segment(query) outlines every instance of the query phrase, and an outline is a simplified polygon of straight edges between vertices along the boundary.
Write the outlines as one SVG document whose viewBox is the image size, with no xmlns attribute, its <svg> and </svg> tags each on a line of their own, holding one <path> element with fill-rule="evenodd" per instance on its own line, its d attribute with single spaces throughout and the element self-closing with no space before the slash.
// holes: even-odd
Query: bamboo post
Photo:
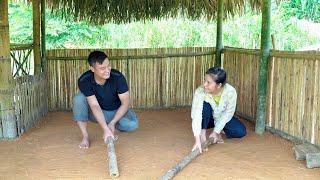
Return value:
<svg viewBox="0 0 320 180">
<path fill-rule="evenodd" d="M 41 61 L 40 42 L 40 4 L 40 0 L 32 0 L 32 4 L 33 10 L 32 8 L 33 16 L 33 36 L 34 54 L 34 74 L 39 74 L 41 71 Z"/>
<path fill-rule="evenodd" d="M 10 46 L 9 34 L 8 13 L 8 0 L 0 0 L 0 130 L 0 139 L 4 138 L 7 139 L 12 139 L 17 137 L 17 131 L 16 124 L 14 116 L 13 99 L 13 78 L 11 72 Z"/>
<path fill-rule="evenodd" d="M 221 67 L 221 55 L 223 47 L 222 40 L 222 30 L 223 24 L 222 26 L 223 18 L 223 0 L 218 0 L 218 4 L 217 19 L 217 32 L 216 43 L 215 60 L 215 66 Z"/>
<path fill-rule="evenodd" d="M 45 34 L 46 36 L 45 29 L 45 20 L 46 22 L 45 15 L 45 0 L 41 0 L 41 65 L 43 72 L 47 71 L 45 70 L 46 66 L 46 47 Z"/>
<path fill-rule="evenodd" d="M 263 0 L 262 3 L 262 18 L 261 39 L 261 56 L 259 73 L 258 84 L 258 89 L 257 98 L 258 100 L 257 105 L 257 109 L 255 131 L 258 134 L 263 134 L 265 131 L 266 108 L 266 99 L 267 89 L 268 69 L 268 65 L 270 53 L 270 42 L 271 40 L 270 33 L 271 1 L 272 0 Z"/>
<path fill-rule="evenodd" d="M 194 159 L 198 156 L 200 155 L 200 153 L 199 149 L 197 149 L 191 152 L 186 156 L 177 164 L 164 174 L 160 179 L 161 180 L 167 180 L 171 179 L 176 175 L 184 168 Z M 202 148 L 204 149 L 213 144 L 214 139 L 212 138 L 211 138 L 207 140 L 202 144 Z"/>
<path fill-rule="evenodd" d="M 115 154 L 115 149 L 113 141 L 114 140 L 110 137 L 108 137 L 107 140 L 107 145 L 108 153 L 109 169 L 109 173 L 112 178 L 117 178 L 119 175 L 118 167 L 117 163 L 116 152 Z"/>
</svg>

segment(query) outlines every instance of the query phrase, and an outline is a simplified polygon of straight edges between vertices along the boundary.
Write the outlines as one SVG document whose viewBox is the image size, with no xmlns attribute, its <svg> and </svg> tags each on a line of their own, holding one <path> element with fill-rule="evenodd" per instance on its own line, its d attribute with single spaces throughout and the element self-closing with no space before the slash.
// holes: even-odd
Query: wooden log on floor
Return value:
<svg viewBox="0 0 320 180">
<path fill-rule="evenodd" d="M 200 153 L 199 149 L 197 149 L 191 152 L 186 156 L 177 164 L 164 174 L 160 179 L 161 180 L 167 180 L 171 179 L 177 174 L 184 168 L 194 159 L 199 155 L 200 155 Z M 211 138 L 207 140 L 202 144 L 202 149 L 206 149 L 209 146 L 213 144 L 213 139 Z"/>
<path fill-rule="evenodd" d="M 114 140 L 110 137 L 108 137 L 107 140 L 107 145 L 108 155 L 109 167 L 108 165 L 109 169 L 109 173 L 112 178 L 116 178 L 119 177 L 119 173 L 118 169 L 117 160 L 116 156 L 115 149 L 113 141 Z"/>
<path fill-rule="evenodd" d="M 307 153 L 306 158 L 306 162 L 307 168 L 319 168 L 320 166 L 320 151 L 317 153 Z"/>
<path fill-rule="evenodd" d="M 311 153 L 320 153 L 319 149 L 314 146 L 315 145 L 309 144 L 298 144 L 300 145 L 295 145 L 294 150 L 296 158 L 296 160 L 306 160 L 306 154 Z"/>
</svg>

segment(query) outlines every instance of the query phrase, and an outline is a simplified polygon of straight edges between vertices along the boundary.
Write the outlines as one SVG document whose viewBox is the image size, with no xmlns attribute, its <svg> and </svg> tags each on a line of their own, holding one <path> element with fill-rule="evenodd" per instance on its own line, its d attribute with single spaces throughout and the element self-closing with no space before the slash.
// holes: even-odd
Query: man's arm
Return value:
<svg viewBox="0 0 320 180">
<path fill-rule="evenodd" d="M 114 132 L 115 128 L 115 124 L 126 114 L 129 108 L 130 102 L 130 98 L 129 91 L 126 92 L 121 94 L 118 94 L 119 98 L 121 102 L 121 105 L 117 111 L 114 117 L 109 124 L 110 125 L 108 125 L 111 131 Z"/>
<path fill-rule="evenodd" d="M 87 97 L 87 100 L 91 110 L 95 118 L 99 124 L 102 128 L 104 132 L 104 133 L 103 137 L 105 142 L 106 142 L 107 137 L 110 136 L 114 139 L 113 134 L 109 128 L 105 120 L 105 118 L 103 114 L 102 110 L 95 96 L 96 95 L 92 95 L 92 96 Z"/>
</svg>

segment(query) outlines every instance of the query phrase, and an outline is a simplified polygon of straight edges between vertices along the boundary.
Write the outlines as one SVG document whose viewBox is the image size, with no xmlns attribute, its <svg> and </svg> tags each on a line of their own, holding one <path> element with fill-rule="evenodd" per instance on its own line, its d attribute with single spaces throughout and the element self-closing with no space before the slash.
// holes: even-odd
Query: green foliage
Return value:
<svg viewBox="0 0 320 180">
<path fill-rule="evenodd" d="M 320 22 L 320 0 L 288 0 L 286 1 L 285 1 L 281 4 L 282 6 L 286 11 L 287 12 L 286 15 L 288 17 L 294 16 L 300 19 L 306 19 L 311 20 L 315 22 Z"/>
<path fill-rule="evenodd" d="M 94 26 L 82 21 L 78 22 L 62 20 L 58 12 L 54 14 L 47 10 L 46 15 L 46 43 L 48 49 L 53 48 L 144 48 L 167 47 L 207 46 L 215 46 L 216 40 L 216 22 L 207 22 L 204 18 L 197 21 L 181 18 L 173 18 L 125 24 L 106 24 L 102 26 Z M 273 3 L 272 10 L 271 33 L 275 36 L 277 49 L 284 50 L 296 50 L 309 45 L 320 43 L 320 33 L 311 33 L 303 23 L 301 26 L 301 21 L 291 17 L 292 13 L 298 10 L 288 8 L 288 2 L 282 4 L 278 7 Z M 223 42 L 224 46 L 228 46 L 246 48 L 260 48 L 261 16 L 249 11 L 242 16 L 226 20 L 223 24 Z M 32 8 L 25 4 L 19 4 L 9 3 L 9 11 L 10 37 L 11 43 L 32 43 Z"/>
</svg>

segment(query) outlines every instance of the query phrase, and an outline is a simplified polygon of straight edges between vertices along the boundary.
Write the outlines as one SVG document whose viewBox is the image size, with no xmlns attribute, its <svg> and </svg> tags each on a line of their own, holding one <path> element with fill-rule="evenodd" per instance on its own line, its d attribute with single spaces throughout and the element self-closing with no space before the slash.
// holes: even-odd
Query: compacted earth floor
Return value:
<svg viewBox="0 0 320 180">
<path fill-rule="evenodd" d="M 20 180 L 39 179 L 110 179 L 108 170 L 107 155 L 107 148 L 102 139 L 102 131 L 97 123 L 88 123 L 88 129 L 91 143 L 89 149 L 80 149 L 78 145 L 82 139 L 78 126 L 72 119 L 72 112 L 50 112 L 33 128 L 14 141 L 0 141 L 0 179 L 16 179 Z M 254 134 L 253 125 L 242 120 L 246 124 L 248 135 L 241 139 L 225 139 L 225 144 L 215 144 L 193 161 L 174 178 L 177 179 L 267 179 L 297 179 L 302 180 L 311 179 L 320 180 L 320 169 L 307 169 L 304 161 L 295 160 L 292 148 L 295 144 L 267 132 L 261 136 Z M 190 152 L 194 142 L 191 126 L 190 109 L 170 109 L 168 110 L 141 110 L 135 111 L 140 119 L 138 131 L 130 133 L 119 132 L 119 138 L 115 143 L 118 164 L 120 175 L 119 179 L 157 179 Z"/>
</svg>

